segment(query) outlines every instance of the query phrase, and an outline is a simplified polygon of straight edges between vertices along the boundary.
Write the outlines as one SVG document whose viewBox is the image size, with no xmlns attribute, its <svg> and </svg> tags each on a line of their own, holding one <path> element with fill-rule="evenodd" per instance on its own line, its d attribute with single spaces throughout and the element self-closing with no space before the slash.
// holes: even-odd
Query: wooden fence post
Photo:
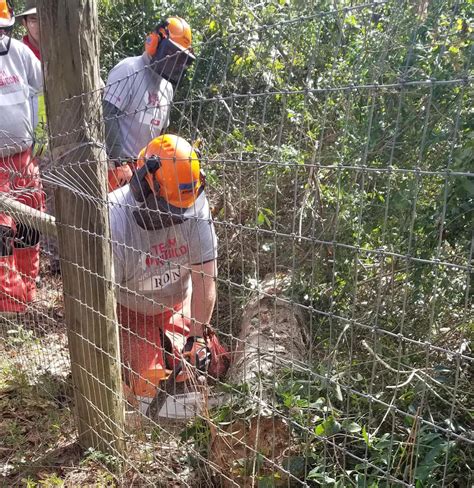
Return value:
<svg viewBox="0 0 474 488">
<path fill-rule="evenodd" d="M 55 191 L 56 217 L 64 292 L 65 312 L 75 394 L 75 402 L 78 421 L 79 441 L 83 447 L 91 447 L 108 452 L 120 453 L 124 449 L 123 432 L 124 415 L 121 388 L 119 341 L 112 277 L 112 257 L 107 206 L 106 173 L 106 155 L 104 151 L 99 68 L 99 30 L 96 0 L 39 0 L 37 4 L 41 31 L 41 45 L 50 146 L 53 171 L 60 183 Z"/>
</svg>

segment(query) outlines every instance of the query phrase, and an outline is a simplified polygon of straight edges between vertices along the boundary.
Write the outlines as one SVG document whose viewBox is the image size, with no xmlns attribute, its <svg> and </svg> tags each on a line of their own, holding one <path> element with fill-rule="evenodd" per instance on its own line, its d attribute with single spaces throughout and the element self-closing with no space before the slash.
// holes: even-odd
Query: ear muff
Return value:
<svg viewBox="0 0 474 488">
<path fill-rule="evenodd" d="M 155 56 L 161 39 L 169 37 L 169 32 L 168 34 L 167 28 L 168 22 L 163 22 L 157 26 L 153 32 L 149 34 L 146 38 L 145 45 L 145 52 L 152 57 Z"/>
<path fill-rule="evenodd" d="M 147 180 L 146 175 L 153 174 L 161 167 L 161 159 L 157 156 L 153 156 L 146 160 L 145 164 L 136 171 L 134 173 L 130 182 L 130 188 L 134 198 L 137 203 L 144 203 L 149 195 L 153 192 Z M 157 181 L 153 178 L 155 185 L 160 185 Z M 159 186 L 158 191 L 159 193 Z"/>
<path fill-rule="evenodd" d="M 160 39 L 160 35 L 156 32 L 151 32 L 147 37 L 145 43 L 145 52 L 152 57 L 155 55 L 159 44 Z"/>
</svg>

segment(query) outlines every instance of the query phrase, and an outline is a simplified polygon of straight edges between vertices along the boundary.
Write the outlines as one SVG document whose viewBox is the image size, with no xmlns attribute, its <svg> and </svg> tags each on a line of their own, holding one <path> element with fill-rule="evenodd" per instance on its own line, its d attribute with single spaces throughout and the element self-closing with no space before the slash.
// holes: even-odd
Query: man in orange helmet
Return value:
<svg viewBox="0 0 474 488">
<path fill-rule="evenodd" d="M 15 21 L 12 3 L 8 0 L 0 0 L 0 192 L 7 193 L 23 203 L 37 209 L 44 209 L 44 196 L 39 176 L 39 169 L 36 162 L 32 157 L 32 149 L 34 141 L 34 98 L 42 89 L 42 78 L 40 62 L 26 45 L 12 38 L 11 31 Z M 5 214 L 0 214 L 0 312 L 24 312 L 27 304 L 33 300 L 36 292 L 36 285 L 35 281 L 39 271 L 39 234 L 35 230 Z"/>
<path fill-rule="evenodd" d="M 127 163 L 134 160 L 139 151 L 152 139 L 160 135 L 169 123 L 169 118 L 174 91 L 183 75 L 194 59 L 191 49 L 192 36 L 190 27 L 186 21 L 178 17 L 170 17 L 164 22 L 158 25 L 152 33 L 147 36 L 144 53 L 140 56 L 125 58 L 110 71 L 104 93 L 103 107 L 107 149 L 110 162 L 109 171 L 109 187 L 110 191 L 129 181 L 132 175 L 132 171 Z"/>
<path fill-rule="evenodd" d="M 121 329 L 122 355 L 127 383 L 143 405 L 148 405 L 155 394 L 157 385 L 175 365 L 183 350 L 197 369 L 208 371 L 212 377 L 221 377 L 228 367 L 228 355 L 209 326 L 216 298 L 217 240 L 207 199 L 204 192 L 205 182 L 195 150 L 186 140 L 173 135 L 165 135 L 154 139 L 140 152 L 136 170 L 130 184 L 110 194 L 110 218 L 113 244 L 115 279 L 118 286 L 118 312 Z"/>
</svg>

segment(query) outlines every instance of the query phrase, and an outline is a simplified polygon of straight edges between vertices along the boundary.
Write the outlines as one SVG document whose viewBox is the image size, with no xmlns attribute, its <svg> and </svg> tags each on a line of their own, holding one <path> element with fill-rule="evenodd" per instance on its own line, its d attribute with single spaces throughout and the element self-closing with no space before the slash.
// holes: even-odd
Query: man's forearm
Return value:
<svg viewBox="0 0 474 488">
<path fill-rule="evenodd" d="M 203 336 L 203 325 L 209 324 L 211 319 L 216 299 L 216 285 L 215 281 L 216 271 L 216 263 L 213 261 L 202 265 L 191 266 L 192 278 L 191 316 L 192 320 L 190 328 L 190 335 Z"/>
</svg>

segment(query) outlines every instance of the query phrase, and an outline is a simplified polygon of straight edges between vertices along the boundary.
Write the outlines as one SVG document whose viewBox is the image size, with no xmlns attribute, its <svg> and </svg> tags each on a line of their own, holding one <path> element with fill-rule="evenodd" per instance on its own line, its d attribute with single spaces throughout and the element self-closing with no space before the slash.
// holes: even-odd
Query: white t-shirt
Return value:
<svg viewBox="0 0 474 488">
<path fill-rule="evenodd" d="M 125 114 L 118 118 L 124 153 L 120 156 L 124 158 L 136 158 L 141 150 L 154 138 L 159 136 L 168 125 L 173 93 L 173 88 L 170 82 L 158 75 L 149 66 L 149 56 L 145 53 L 140 56 L 126 58 L 120 62 L 110 71 L 104 93 L 104 99 L 112 104 Z"/>
<path fill-rule="evenodd" d="M 40 62 L 27 45 L 12 38 L 8 54 L 0 56 L 0 157 L 5 157 L 26 150 L 32 146 L 34 139 L 34 102 L 37 98 L 38 93 L 42 91 L 43 82 Z M 8 43 L 8 37 L 4 36 L 0 41 L 0 49 L 5 50 Z"/>
<path fill-rule="evenodd" d="M 180 224 L 156 231 L 144 230 L 137 224 L 132 212 L 138 208 L 128 185 L 109 194 L 111 232 L 113 244 L 115 282 L 120 285 L 117 297 L 118 302 L 128 308 L 142 313 L 153 314 L 162 313 L 161 304 L 168 309 L 183 302 L 191 290 L 190 266 L 207 262 L 217 258 L 217 239 L 212 221 L 208 202 L 204 192 L 199 196 L 195 206 L 196 211 L 193 217 Z"/>
</svg>

